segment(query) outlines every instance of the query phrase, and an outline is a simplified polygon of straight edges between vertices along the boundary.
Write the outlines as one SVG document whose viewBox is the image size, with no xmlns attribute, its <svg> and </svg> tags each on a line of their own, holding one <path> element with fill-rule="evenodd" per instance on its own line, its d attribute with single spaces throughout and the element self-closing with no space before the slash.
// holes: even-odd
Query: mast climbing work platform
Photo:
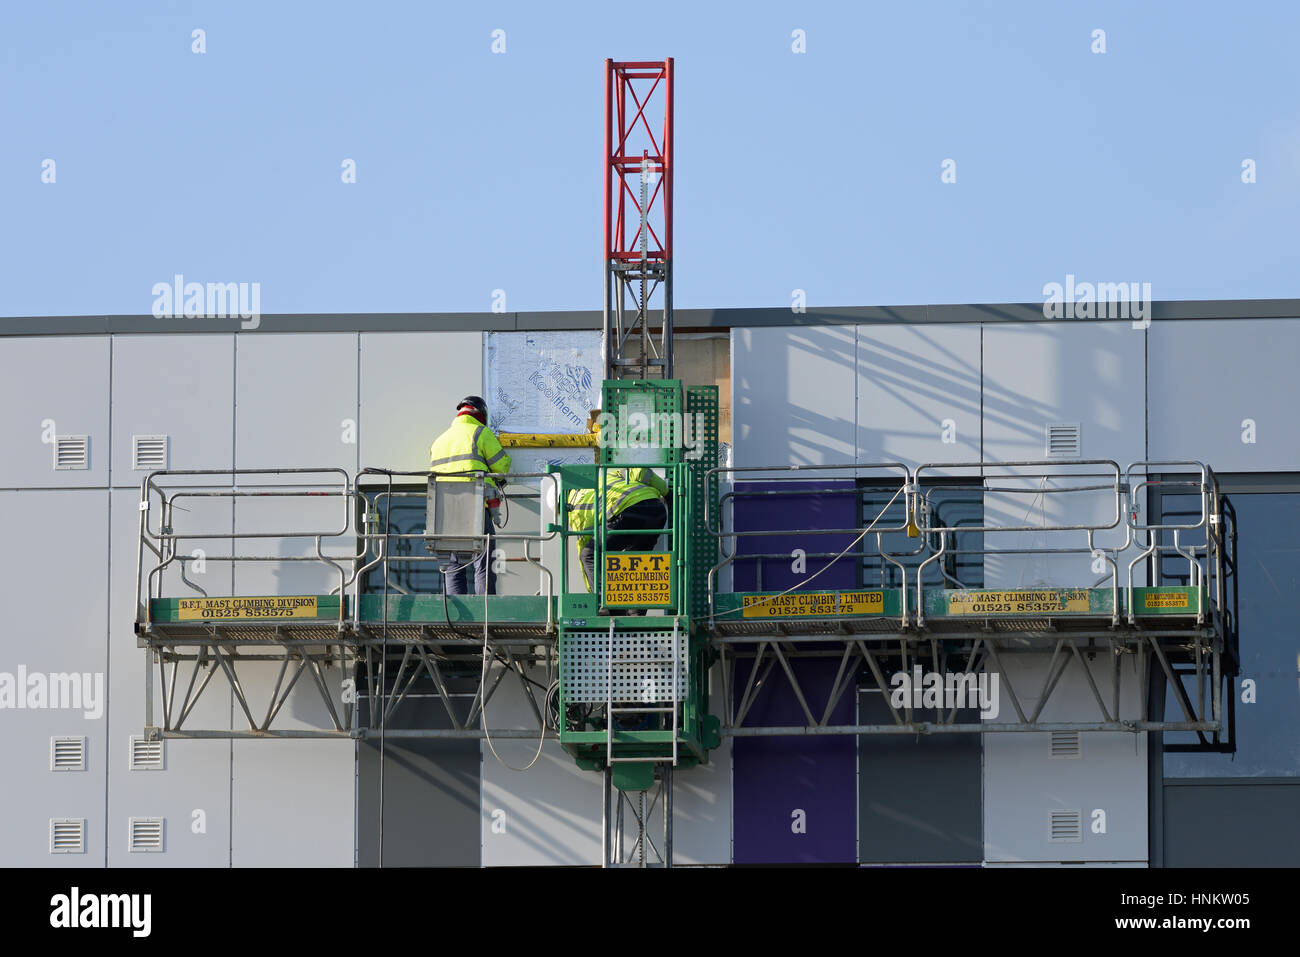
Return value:
<svg viewBox="0 0 1300 957">
<path fill-rule="evenodd" d="M 663 581 L 672 598 L 639 618 L 613 614 L 590 593 L 565 589 L 573 548 L 557 548 L 558 571 L 541 564 L 539 551 L 573 537 L 548 515 L 535 532 L 499 533 L 495 544 L 519 553 L 499 559 L 537 568 L 538 595 L 444 596 L 434 574 L 427 594 L 412 591 L 413 569 L 434 561 L 410 546 L 428 537 L 422 527 L 382 527 L 390 499 L 424 493 L 401 489 L 402 473 L 348 475 L 339 470 L 153 472 L 142 483 L 136 635 L 158 670 L 161 698 L 146 684 L 147 733 L 169 737 L 366 737 L 417 687 L 438 695 L 447 708 L 450 728 L 387 730 L 392 737 L 562 737 L 580 763 L 608 766 L 619 742 L 670 762 L 677 748 L 702 761 L 713 738 L 700 671 L 719 663 L 721 736 L 1053 731 L 1193 731 L 1214 749 L 1229 747 L 1232 697 L 1223 690 L 1239 666 L 1235 622 L 1235 533 L 1231 510 L 1210 469 L 1195 463 L 993 463 L 917 467 L 863 463 L 823 468 L 707 469 L 699 486 L 725 486 L 727 491 L 693 501 L 689 463 L 666 463 L 675 478 Z M 919 666 L 938 674 L 997 672 L 1008 705 L 995 720 L 956 722 L 939 708 L 892 707 L 888 724 L 831 724 L 828 717 L 847 690 L 865 684 L 890 695 L 895 677 Z M 731 514 L 740 503 L 773 495 L 773 484 L 794 483 L 800 496 L 816 495 L 818 477 L 845 475 L 893 492 L 892 506 L 852 527 L 736 530 Z M 965 487 L 985 500 L 1085 495 L 1105 507 L 1095 521 L 1008 523 L 988 518 L 950 523 L 939 498 Z M 188 572 L 194 543 L 229 542 L 201 557 L 208 564 L 310 569 L 320 586 L 312 593 L 208 595 Z M 251 532 L 189 526 L 199 499 L 249 498 L 316 505 L 311 527 L 264 525 Z M 722 584 L 743 566 L 790 560 L 771 543 L 783 537 L 804 551 L 813 573 L 795 589 L 735 590 Z M 1047 560 L 1073 562 L 1078 584 L 974 588 L 956 576 L 963 562 L 990 572 Z M 519 681 L 539 721 L 534 731 L 482 726 L 483 708 L 506 678 Z M 1064 673 L 1078 668 L 1096 705 L 1096 719 L 1046 723 L 1041 717 Z M 774 728 L 747 723 L 756 694 L 774 679 L 789 682 L 805 720 Z M 195 728 L 195 703 L 219 674 L 229 685 L 246 728 Z M 1185 490 L 1201 501 L 1199 512 L 1176 525 L 1143 520 L 1145 489 L 1156 483 Z M 331 720 L 325 728 L 282 727 L 276 720 L 299 682 L 318 689 Z M 596 485 L 604 464 L 509 477 L 512 483 L 536 483 L 524 496 Z M 838 660 L 838 673 L 828 695 L 814 702 L 791 663 L 812 656 Z M 1145 676 L 1159 668 L 1175 693 L 1179 714 L 1152 720 Z M 272 661 L 279 670 L 267 701 L 252 701 L 239 677 L 242 667 Z M 1037 651 L 1051 662 L 1033 686 L 1016 684 L 1012 662 Z M 1189 585 L 1145 585 L 1147 569 L 1172 560 L 1187 568 Z M 673 707 L 667 730 L 618 730 L 649 722 L 626 709 Z M 818 588 L 819 575 L 844 565 L 880 579 Z M 354 705 L 358 694 L 383 703 L 363 726 Z M 810 542 L 855 539 L 837 553 L 811 551 Z M 995 472 L 1015 469 L 1014 490 L 1005 493 Z M 300 482 L 271 491 L 251 484 L 272 479 Z M 1139 689 L 1137 710 L 1120 697 L 1125 687 Z M 551 678 L 539 689 L 528 672 L 536 667 Z M 959 547 L 962 537 L 983 539 L 976 551 Z M 327 507 L 335 514 L 333 524 L 314 520 Z M 560 708 L 574 727 L 561 731 Z M 761 540 L 765 553 L 743 547 Z"/>
<path fill-rule="evenodd" d="M 153 667 L 145 688 L 146 736 L 180 738 L 515 738 L 556 741 L 584 768 L 605 774 L 605 863 L 671 863 L 671 781 L 675 772 L 705 761 L 723 737 L 1028 732 L 1195 732 L 1199 750 L 1234 750 L 1232 680 L 1238 672 L 1234 514 L 1211 470 L 1197 463 L 1036 462 L 923 465 L 865 463 L 823 468 L 719 468 L 715 440 L 693 461 L 679 435 L 645 463 L 667 477 L 672 516 L 655 552 L 621 552 L 605 521 L 605 482 L 624 450 L 598 448 L 600 462 L 507 476 L 516 505 L 537 501 L 537 529 L 497 533 L 492 560 L 536 570 L 536 595 L 450 596 L 442 594 L 437 539 L 462 533 L 425 528 L 428 474 L 379 470 L 161 471 L 142 481 L 136 634 Z M 716 389 L 616 380 L 606 383 L 606 402 L 703 416 L 716 440 Z M 790 502 L 849 495 L 858 520 L 838 527 L 792 527 Z M 1176 523 L 1145 520 L 1145 492 L 1155 484 L 1200 502 Z M 504 681 L 516 682 L 535 724 L 523 728 L 494 723 L 491 701 Z M 850 691 L 878 691 L 889 710 L 885 723 L 831 720 Z M 389 726 L 402 703 L 416 693 L 441 702 L 447 718 L 436 727 Z M 775 725 L 753 719 L 759 695 L 774 685 L 797 701 L 801 720 Z M 205 527 L 203 503 L 221 502 L 237 516 L 250 505 L 299 519 Z M 199 703 L 214 685 L 232 693 L 239 725 L 201 725 Z M 570 585 L 574 540 L 587 534 L 596 547 L 594 592 Z M 564 513 L 569 492 L 585 487 L 597 495 L 595 528 L 573 532 Z M 1094 714 L 1051 717 L 1068 675 L 1085 686 Z M 285 706 L 298 688 L 315 689 L 323 721 L 287 720 Z M 206 592 L 192 565 L 230 566 L 228 594 Z M 814 689 L 802 668 L 813 658 L 835 662 L 834 681 Z M 1154 709 L 1152 673 L 1165 677 L 1178 712 Z M 1189 584 L 1170 586 L 1146 583 L 1171 562 Z M 241 581 L 265 582 L 272 568 L 276 588 L 237 589 Z M 774 567 L 794 584 L 771 587 Z M 657 842 L 646 827 L 662 819 L 665 829 Z"/>
</svg>

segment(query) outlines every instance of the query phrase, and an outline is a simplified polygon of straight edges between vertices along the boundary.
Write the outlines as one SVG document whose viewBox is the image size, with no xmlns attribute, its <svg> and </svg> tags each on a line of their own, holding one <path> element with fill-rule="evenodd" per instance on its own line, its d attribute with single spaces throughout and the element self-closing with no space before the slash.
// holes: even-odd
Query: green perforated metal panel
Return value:
<svg viewBox="0 0 1300 957">
<path fill-rule="evenodd" d="M 693 437 L 698 445 L 686 451 L 691 478 L 691 522 L 688 534 L 687 578 L 689 583 L 688 614 L 701 621 L 708 613 L 707 583 L 709 571 L 718 560 L 718 540 L 707 531 L 705 523 L 706 502 L 709 514 L 717 515 L 718 477 L 707 473 L 718 466 L 719 399 L 717 386 L 697 386 L 686 389 L 686 410 L 700 425 Z"/>
<path fill-rule="evenodd" d="M 680 380 L 605 380 L 602 389 L 602 414 L 613 416 L 620 433 L 617 437 L 609 435 L 606 425 L 602 427 L 601 443 L 598 449 L 598 461 L 602 464 L 622 464 L 635 463 L 636 459 L 627 455 L 628 443 L 647 442 L 655 446 L 655 461 L 675 463 L 682 461 L 681 415 L 683 411 L 682 388 Z M 648 427 L 653 431 L 650 436 L 633 434 L 636 427 Z M 635 419 L 636 412 L 649 416 L 650 420 L 643 424 Z"/>
</svg>

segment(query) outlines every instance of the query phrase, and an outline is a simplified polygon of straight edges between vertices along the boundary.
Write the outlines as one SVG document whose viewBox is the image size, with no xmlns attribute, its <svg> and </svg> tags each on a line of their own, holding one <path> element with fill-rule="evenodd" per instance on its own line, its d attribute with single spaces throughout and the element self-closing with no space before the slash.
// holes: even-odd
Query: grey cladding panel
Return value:
<svg viewBox="0 0 1300 957">
<path fill-rule="evenodd" d="M 979 460 L 981 415 L 980 328 L 974 325 L 857 326 L 857 460 L 864 462 L 902 462 L 912 465 L 929 462 L 966 462 Z"/>
<path fill-rule="evenodd" d="M 1300 865 L 1300 781 L 1253 783 L 1245 780 L 1222 782 L 1186 781 L 1166 782 L 1164 789 L 1164 866 L 1208 868 L 1225 867 L 1267 867 L 1294 868 Z"/>
<path fill-rule="evenodd" d="M 1300 402 L 1300 380 L 1295 373 L 1300 350 L 1300 319 L 1291 320 L 1187 321 L 1154 322 L 1150 329 L 1150 446 L 1152 458 L 1202 461 L 1218 471 L 1296 470 L 1300 444 L 1300 418 L 1294 413 Z"/>
<path fill-rule="evenodd" d="M 234 336 L 200 334 L 168 336 L 120 336 L 113 340 L 113 377 L 112 464 L 114 486 L 139 486 L 146 472 L 133 470 L 132 439 L 134 435 L 168 435 L 168 469 L 228 469 L 233 466 L 234 416 Z"/>
<path fill-rule="evenodd" d="M 427 332 L 404 334 L 364 334 L 360 337 L 361 359 L 361 415 L 360 464 L 406 471 L 427 469 L 431 443 L 450 424 L 455 415 L 455 403 L 468 394 L 482 394 L 482 332 Z"/>
<path fill-rule="evenodd" d="M 859 858 L 862 863 L 942 863 L 979 862 L 983 855 L 981 800 L 981 736 L 972 734 L 942 734 L 925 736 L 867 735 L 858 737 L 859 799 Z M 859 718 L 862 723 L 891 723 L 890 712 L 879 692 L 864 692 L 859 694 Z M 958 712 L 957 722 L 979 721 L 978 710 Z"/>
<path fill-rule="evenodd" d="M 6 411 L 0 418 L 0 488 L 103 487 L 109 483 L 109 388 L 110 342 L 108 338 L 51 337 L 47 338 L 7 338 L 0 341 L 0 407 Z M 89 441 L 88 469 L 54 469 L 54 441 L 59 436 L 86 436 Z"/>
<path fill-rule="evenodd" d="M 1080 423 L 1083 459 L 1112 459 L 1123 467 L 1144 457 L 1145 335 L 1126 322 L 1076 322 L 1068 323 L 1027 323 L 1016 325 L 990 325 L 984 329 L 984 457 L 994 461 L 1037 460 L 1046 458 L 1046 425 Z"/>
<path fill-rule="evenodd" d="M 527 767 L 537 753 L 537 738 L 494 740 L 495 756 L 485 741 L 482 746 L 483 779 L 480 815 L 484 865 L 596 865 L 600 863 L 602 779 L 599 773 L 578 770 L 572 757 L 553 740 L 547 742 L 537 760 L 526 773 L 510 769 Z M 489 727 L 535 730 L 538 724 L 518 676 L 506 675 L 486 708 Z M 541 669 L 530 669 L 529 676 L 544 686 L 533 690 L 543 700 L 547 677 Z"/>
<path fill-rule="evenodd" d="M 358 337 L 354 334 L 309 334 L 297 335 L 255 334 L 239 336 L 236 345 L 236 463 L 239 468 L 336 467 L 352 472 L 357 468 L 356 434 L 358 411 L 357 375 Z M 287 475 L 274 481 L 289 482 L 293 478 Z"/>
<path fill-rule="evenodd" d="M 853 327 L 734 329 L 732 339 L 732 408 L 736 466 L 846 464 L 855 460 L 856 385 L 856 333 Z"/>
<path fill-rule="evenodd" d="M 162 771 L 132 771 L 129 766 L 129 737 L 142 734 L 145 723 L 144 681 L 147 669 L 154 684 L 155 721 L 162 723 L 162 691 L 157 667 L 148 668 L 146 650 L 137 647 L 134 631 L 138 492 L 130 488 L 112 491 L 108 725 L 112 733 L 107 745 L 109 830 L 107 835 L 110 867 L 226 866 L 229 862 L 230 743 L 222 740 L 174 739 L 163 742 L 165 767 Z M 192 728 L 217 729 L 230 727 L 231 696 L 225 678 L 215 676 L 185 724 Z M 131 853 L 127 848 L 129 816 L 160 816 L 166 819 L 165 851 L 160 854 Z M 230 565 L 213 561 L 200 572 L 191 567 L 191 578 L 213 595 L 230 594 Z M 231 506 L 228 500 L 192 500 L 195 518 L 213 529 L 230 526 Z M 195 595 L 173 574 L 166 575 L 164 595 Z M 191 665 L 185 664 L 180 671 L 179 703 L 188 681 Z M 217 540 L 187 543 L 219 555 Z"/>
<path fill-rule="evenodd" d="M 1029 861 L 1146 861 L 1148 845 L 1147 736 L 1120 732 L 1082 732 L 1078 757 L 1062 757 L 1059 738 L 1056 757 L 1052 756 L 1053 735 L 1047 733 L 985 733 L 983 770 L 985 855 L 988 862 Z M 1007 687 L 1009 681 L 1027 714 L 1037 707 L 1051 654 L 1003 654 L 998 696 L 999 714 L 985 720 L 1015 721 L 1015 714 Z M 1077 661 L 1068 663 L 1038 720 L 1045 722 L 1100 721 L 1101 713 Z M 1121 659 L 1121 720 L 1135 720 L 1140 706 L 1136 665 L 1129 654 Z M 1049 840 L 1052 812 L 1076 811 L 1080 814 L 1081 841 L 1057 843 Z M 1111 701 L 1110 661 L 1101 653 L 1088 663 L 1103 700 Z"/>
<path fill-rule="evenodd" d="M 385 740 L 382 766 L 383 784 L 384 866 L 478 866 L 481 861 L 481 844 L 478 824 L 480 780 L 479 742 L 475 740 L 424 740 L 407 738 Z M 380 746 L 377 738 L 358 743 L 358 777 L 357 832 L 360 865 L 366 867 L 379 865 L 379 788 L 381 771 Z M 392 728 L 451 728 L 447 713 L 439 698 L 409 697 L 394 712 L 388 726 Z M 462 714 L 469 708 L 467 697 L 452 698 Z M 368 699 L 361 699 L 361 722 L 368 722 Z"/>
<path fill-rule="evenodd" d="M 350 867 L 354 864 L 355 748 L 351 740 L 281 740 L 237 740 L 233 742 L 232 806 L 232 864 L 237 867 Z"/>
<path fill-rule="evenodd" d="M 6 769 L 8 784 L 0 817 L 0 861 L 9 866 L 103 866 L 105 841 L 104 797 L 108 715 L 106 704 L 107 639 L 108 493 L 102 490 L 0 491 L 0 523 L 11 546 L 2 570 L 8 596 L 6 626 L 0 636 L 0 669 L 15 698 L 0 713 L 5 733 L 0 734 L 0 766 Z M 85 854 L 49 854 L 49 818 L 86 819 Z M 86 771 L 54 773 L 50 771 L 50 736 L 87 737 Z"/>
</svg>

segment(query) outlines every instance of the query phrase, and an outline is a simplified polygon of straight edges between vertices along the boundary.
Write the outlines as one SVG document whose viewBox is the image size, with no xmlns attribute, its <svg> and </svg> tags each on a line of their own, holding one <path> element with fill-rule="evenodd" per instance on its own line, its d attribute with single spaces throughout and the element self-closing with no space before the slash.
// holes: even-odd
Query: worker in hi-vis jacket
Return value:
<svg viewBox="0 0 1300 957">
<path fill-rule="evenodd" d="M 441 474 L 475 472 L 508 473 L 512 462 L 494 432 L 487 426 L 488 412 L 486 404 L 481 397 L 471 394 L 457 404 L 456 415 L 450 427 L 433 442 L 430 452 L 430 467 L 432 472 Z M 489 536 L 484 552 L 473 562 L 476 594 L 492 594 L 495 590 L 495 575 L 491 567 L 492 540 Z M 498 479 L 491 479 L 484 511 L 484 532 L 489 535 L 499 520 L 500 492 L 505 483 Z M 466 564 L 457 564 L 457 555 L 452 555 L 452 567 L 444 573 L 445 593 L 451 595 L 468 595 Z M 469 476 L 438 481 L 471 481 Z"/>
<path fill-rule="evenodd" d="M 650 469 L 633 467 L 606 470 L 601 473 L 604 478 L 606 528 L 611 531 L 645 530 L 644 534 L 621 534 L 607 536 L 605 543 L 606 552 L 650 551 L 668 523 L 667 483 Z M 569 528 L 573 531 L 584 531 L 595 527 L 596 488 L 573 489 L 568 496 Z M 594 589 L 594 542 L 590 536 L 577 539 L 580 560 L 588 592 Z"/>
</svg>

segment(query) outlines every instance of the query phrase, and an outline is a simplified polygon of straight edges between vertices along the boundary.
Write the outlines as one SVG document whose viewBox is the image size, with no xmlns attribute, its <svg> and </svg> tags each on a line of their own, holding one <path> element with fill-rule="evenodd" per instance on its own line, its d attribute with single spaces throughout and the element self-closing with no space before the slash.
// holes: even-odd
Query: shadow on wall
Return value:
<svg viewBox="0 0 1300 957">
<path fill-rule="evenodd" d="M 953 327 L 891 327 L 887 334 L 906 340 L 902 346 L 886 342 L 869 325 L 857 329 L 857 391 L 859 404 L 868 387 L 885 393 L 884 410 L 877 416 L 867 402 L 866 421 L 857 420 L 857 458 L 861 461 L 900 461 L 913 466 L 921 463 L 909 459 L 904 450 L 924 447 L 942 439 L 945 419 L 966 425 L 955 433 L 952 448 L 928 457 L 931 461 L 975 461 L 980 456 L 981 382 L 981 358 L 977 350 L 965 355 L 943 344 L 944 333 Z"/>
<path fill-rule="evenodd" d="M 978 461 L 982 453 L 995 460 L 1044 459 L 1046 424 L 1084 423 L 1084 455 L 1096 458 L 1123 458 L 1122 435 L 1141 429 L 1145 414 L 1142 386 L 1132 403 L 1127 402 L 1123 368 L 1144 350 L 1144 336 L 1127 322 L 1001 323 L 983 327 L 983 348 L 966 354 L 947 344 L 955 327 L 971 331 L 976 326 L 825 326 L 808 329 L 809 317 L 790 327 L 737 330 L 733 344 L 736 366 L 734 400 L 741 429 L 737 437 L 738 463 L 841 464 L 857 460 L 914 462 L 892 450 L 920 447 L 939 440 L 945 417 L 972 424 L 983 436 L 984 444 L 960 434 L 943 461 Z M 857 403 L 874 392 L 885 393 L 879 419 L 867 408 L 859 419 Z"/>
<path fill-rule="evenodd" d="M 1048 323 L 1004 324 L 985 328 L 983 406 L 986 435 L 997 435 L 997 444 L 985 453 L 993 460 L 1042 459 L 1045 455 L 1045 428 L 1048 423 L 1077 422 L 1084 424 L 1082 451 L 1085 458 L 1125 459 L 1121 445 L 1126 424 L 1142 429 L 1145 416 L 1145 383 L 1140 386 L 1138 400 L 1126 407 L 1122 371 L 1130 350 L 1145 354 L 1145 333 L 1133 330 L 1129 322 Z M 1015 389 L 1017 381 L 1031 384 L 1041 391 L 1042 398 L 1031 399 Z"/>
<path fill-rule="evenodd" d="M 850 385 L 854 377 L 856 344 L 853 326 L 832 326 L 815 329 L 738 330 L 733 343 L 735 365 L 738 373 L 733 382 L 733 413 L 741 424 L 736 440 L 736 465 L 765 464 L 813 465 L 850 463 L 853 458 L 852 431 L 855 418 L 855 395 Z M 745 455 L 746 448 L 759 448 L 755 456 Z M 760 423 L 763 430 L 761 438 L 753 432 Z M 802 365 L 809 369 L 805 378 L 798 370 Z M 838 384 L 844 389 L 840 395 L 833 391 Z"/>
</svg>

